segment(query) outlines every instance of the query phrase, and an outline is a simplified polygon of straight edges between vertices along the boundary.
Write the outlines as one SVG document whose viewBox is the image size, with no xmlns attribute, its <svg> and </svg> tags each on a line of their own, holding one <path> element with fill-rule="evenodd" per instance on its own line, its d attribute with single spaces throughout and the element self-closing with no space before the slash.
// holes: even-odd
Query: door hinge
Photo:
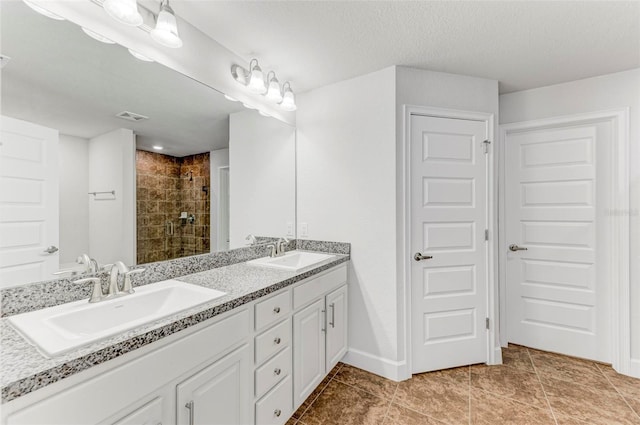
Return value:
<svg viewBox="0 0 640 425">
<path fill-rule="evenodd" d="M 485 321 L 487 331 L 488 330 L 490 329 L 490 319 L 487 317 Z"/>
<path fill-rule="evenodd" d="M 487 154 L 489 153 L 489 146 L 491 143 L 491 141 L 489 140 L 485 140 L 482 142 L 483 144 L 484 153 Z"/>
<path fill-rule="evenodd" d="M 489 230 L 487 229 L 486 228 L 484 233 L 485 239 L 485 241 L 489 241 Z"/>
</svg>

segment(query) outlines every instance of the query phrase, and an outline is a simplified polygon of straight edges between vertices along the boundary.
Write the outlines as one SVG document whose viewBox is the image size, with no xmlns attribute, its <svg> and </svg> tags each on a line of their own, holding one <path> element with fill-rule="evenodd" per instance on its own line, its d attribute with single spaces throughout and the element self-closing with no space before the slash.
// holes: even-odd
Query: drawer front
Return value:
<svg viewBox="0 0 640 425">
<path fill-rule="evenodd" d="M 286 423 L 292 413 L 292 380 L 290 375 L 279 384 L 270 392 L 264 397 L 256 403 L 256 414 L 255 421 L 256 425 L 281 425 Z"/>
<path fill-rule="evenodd" d="M 255 329 L 260 330 L 265 328 L 283 318 L 291 311 L 290 291 L 289 290 L 263 301 L 259 302 L 255 305 Z"/>
<path fill-rule="evenodd" d="M 284 351 L 277 355 L 262 366 L 257 369 L 255 373 L 255 396 L 259 398 L 273 387 L 277 383 L 291 374 L 292 365 L 291 348 L 287 347 Z"/>
<path fill-rule="evenodd" d="M 294 309 L 297 309 L 320 297 L 324 294 L 347 282 L 347 272 L 346 265 L 344 264 L 324 274 L 316 277 L 303 284 L 294 288 Z"/>
<path fill-rule="evenodd" d="M 255 352 L 256 364 L 260 364 L 269 357 L 285 347 L 290 345 L 291 339 L 291 320 L 289 319 L 273 327 L 255 338 Z"/>
</svg>

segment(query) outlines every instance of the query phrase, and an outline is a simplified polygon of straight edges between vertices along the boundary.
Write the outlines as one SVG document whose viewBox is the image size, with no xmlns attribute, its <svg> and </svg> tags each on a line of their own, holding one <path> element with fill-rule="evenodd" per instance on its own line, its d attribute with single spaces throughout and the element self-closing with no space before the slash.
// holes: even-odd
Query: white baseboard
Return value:
<svg viewBox="0 0 640 425">
<path fill-rule="evenodd" d="M 632 358 L 630 362 L 630 376 L 637 378 L 640 378 L 640 359 L 636 359 Z"/>
<path fill-rule="evenodd" d="M 367 371 L 394 381 L 400 381 L 408 379 L 412 376 L 408 371 L 406 362 L 401 362 L 387 359 L 358 350 L 350 348 L 342 360 L 342 362 Z"/>
</svg>

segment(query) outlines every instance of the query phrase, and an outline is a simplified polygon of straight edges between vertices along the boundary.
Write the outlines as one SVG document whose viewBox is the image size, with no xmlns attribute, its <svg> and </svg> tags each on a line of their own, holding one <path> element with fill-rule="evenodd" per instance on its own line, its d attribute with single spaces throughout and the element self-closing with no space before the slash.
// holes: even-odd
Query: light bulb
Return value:
<svg viewBox="0 0 640 425">
<path fill-rule="evenodd" d="M 256 64 L 251 70 L 249 82 L 247 86 L 251 92 L 261 94 L 265 92 L 265 88 L 264 77 L 261 69 L 256 60 Z"/>
<path fill-rule="evenodd" d="M 103 3 L 104 10 L 115 20 L 123 24 L 133 26 L 140 26 L 143 22 L 143 16 L 138 12 L 136 0 L 105 0 Z"/>
<path fill-rule="evenodd" d="M 58 16 L 60 15 L 55 14 L 28 0 L 23 0 L 25 4 L 33 10 L 51 19 L 64 21 L 66 19 L 65 18 Z"/>
<path fill-rule="evenodd" d="M 284 99 L 281 92 L 280 85 L 276 77 L 273 77 L 269 82 L 269 83 L 266 95 L 265 94 L 266 99 L 275 103 L 279 103 Z"/>
<path fill-rule="evenodd" d="M 284 110 L 289 112 L 294 111 L 298 108 L 297 107 L 295 103 L 295 98 L 294 94 L 292 90 L 289 85 L 284 91 L 283 99 L 281 103 L 280 102 L 280 107 Z"/>
<path fill-rule="evenodd" d="M 168 1 L 164 0 L 162 3 L 161 8 L 156 21 L 156 26 L 150 33 L 151 38 L 160 44 L 170 48 L 178 48 L 182 47 L 183 43 L 179 36 L 177 26 L 175 15 L 171 7 L 169 6 Z"/>
</svg>

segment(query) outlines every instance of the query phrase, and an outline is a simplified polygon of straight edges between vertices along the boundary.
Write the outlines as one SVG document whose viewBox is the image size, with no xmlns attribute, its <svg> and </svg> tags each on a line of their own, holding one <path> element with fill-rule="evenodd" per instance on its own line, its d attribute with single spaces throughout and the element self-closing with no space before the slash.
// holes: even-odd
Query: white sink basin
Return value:
<svg viewBox="0 0 640 425">
<path fill-rule="evenodd" d="M 136 293 L 109 300 L 93 303 L 83 300 L 9 317 L 9 322 L 27 339 L 48 356 L 55 356 L 79 347 L 104 339 L 145 324 L 213 300 L 227 294 L 223 292 L 174 280 L 169 280 L 143 286 L 136 288 Z"/>
<path fill-rule="evenodd" d="M 334 255 L 320 253 L 301 251 L 290 251 L 279 257 L 266 257 L 253 260 L 247 262 L 248 265 L 267 267 L 291 271 L 297 271 L 301 269 L 315 265 L 332 257 Z"/>
</svg>

